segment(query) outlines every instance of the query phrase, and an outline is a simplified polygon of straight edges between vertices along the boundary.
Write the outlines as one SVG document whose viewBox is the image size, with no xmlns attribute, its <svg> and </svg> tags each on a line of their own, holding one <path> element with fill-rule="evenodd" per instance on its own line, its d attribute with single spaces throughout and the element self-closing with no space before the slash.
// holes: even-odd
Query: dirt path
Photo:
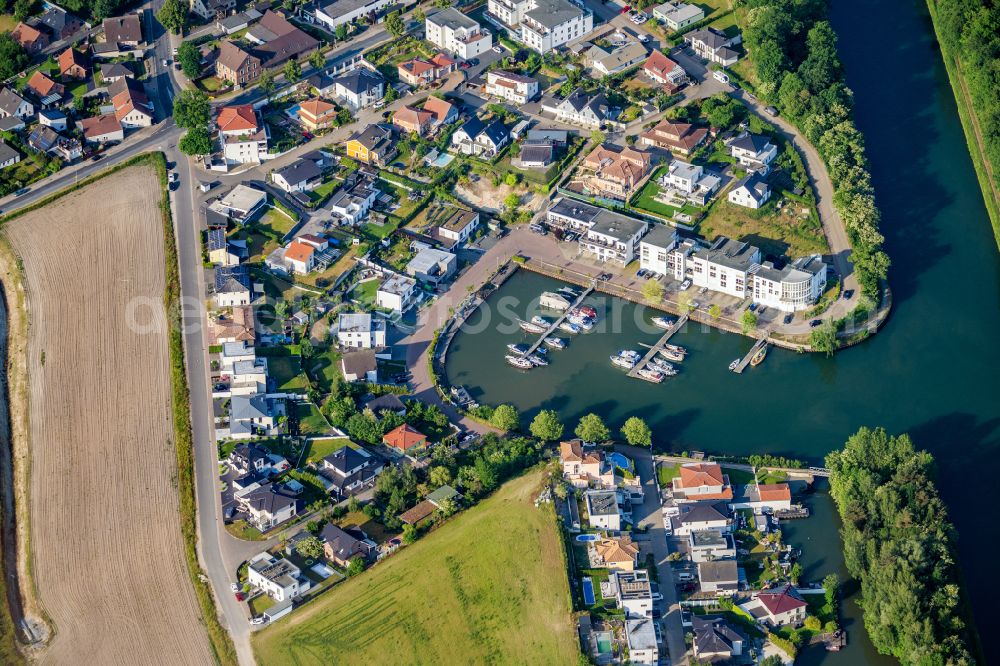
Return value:
<svg viewBox="0 0 1000 666">
<path fill-rule="evenodd" d="M 162 223 L 156 203 L 161 196 L 158 178 L 151 168 L 136 167 L 109 177 L 9 223 L 4 231 L 23 263 L 30 327 L 27 347 L 30 466 L 29 505 L 32 567 L 39 600 L 57 632 L 39 657 L 42 663 L 208 664 L 214 661 L 185 565 L 179 519 L 170 396 L 170 371 L 163 304 L 164 266 Z"/>
<path fill-rule="evenodd" d="M 979 154 L 987 177 L 987 181 L 996 207 L 1000 207 L 1000 190 L 997 186 L 992 164 L 988 158 L 985 147 L 985 141 L 981 129 L 978 116 L 973 105 L 966 81 L 961 69 L 961 64 L 956 57 L 953 61 L 955 66 L 956 78 L 960 84 L 965 107 L 968 111 Z"/>
</svg>

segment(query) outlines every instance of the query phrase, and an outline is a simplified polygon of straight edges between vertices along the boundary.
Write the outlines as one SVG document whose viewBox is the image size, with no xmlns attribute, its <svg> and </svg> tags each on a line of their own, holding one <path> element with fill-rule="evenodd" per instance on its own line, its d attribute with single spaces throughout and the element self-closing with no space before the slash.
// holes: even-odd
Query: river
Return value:
<svg viewBox="0 0 1000 666">
<path fill-rule="evenodd" d="M 819 461 L 862 425 L 881 425 L 893 432 L 909 432 L 918 446 L 930 450 L 938 459 L 940 488 L 961 536 L 960 558 L 980 630 L 986 635 L 999 585 L 993 575 L 994 551 L 1000 543 L 1000 524 L 976 518 L 998 473 L 1000 406 L 995 383 L 1000 366 L 1000 260 L 924 2 L 840 0 L 831 8 L 850 87 L 855 91 L 857 123 L 866 137 L 887 249 L 893 261 L 890 279 L 895 297 L 893 314 L 876 337 L 831 359 L 772 349 L 763 366 L 736 377 L 725 366 L 750 346 L 747 339 L 691 325 L 673 340 L 692 351 L 680 374 L 659 387 L 626 378 L 607 361 L 611 352 L 658 336 L 637 326 L 634 305 L 597 302 L 609 314 L 620 313 L 622 322 L 613 334 L 595 332 L 573 339 L 568 350 L 551 352 L 551 366 L 523 374 L 503 364 L 503 345 L 527 338 L 498 331 L 496 311 L 501 299 L 515 298 L 517 314 L 527 314 L 531 299 L 554 281 L 524 273 L 516 275 L 488 301 L 494 320 L 481 332 L 459 334 L 452 344 L 447 369 L 449 382 L 467 385 L 474 396 L 490 404 L 510 402 L 528 418 L 540 408 L 555 408 L 566 423 L 574 423 L 583 414 L 594 410 L 616 427 L 632 413 L 644 417 L 654 429 L 657 448 L 673 451 L 696 450 L 742 454 L 765 451 Z M 813 500 L 830 520 L 793 528 L 810 539 L 806 557 L 822 558 L 829 569 L 839 569 L 841 561 L 830 504 L 821 494 Z M 846 604 L 852 649 L 832 657 L 809 655 L 809 660 L 836 663 L 881 663 L 862 636 L 855 603 Z M 985 640 L 987 661 L 1000 661 L 1000 649 Z M 466 326 L 469 331 L 482 327 L 484 314 L 476 313 Z"/>
</svg>

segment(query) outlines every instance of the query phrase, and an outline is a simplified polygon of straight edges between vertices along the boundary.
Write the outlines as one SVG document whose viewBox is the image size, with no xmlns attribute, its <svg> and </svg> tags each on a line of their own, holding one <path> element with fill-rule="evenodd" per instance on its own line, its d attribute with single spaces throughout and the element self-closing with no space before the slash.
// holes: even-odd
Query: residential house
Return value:
<svg viewBox="0 0 1000 666">
<path fill-rule="evenodd" d="M 397 127 L 403 132 L 408 134 L 413 133 L 421 137 L 430 130 L 434 124 L 434 115 L 430 112 L 408 106 L 403 106 L 393 114 L 392 121 L 393 125 Z"/>
<path fill-rule="evenodd" d="M 346 445 L 320 460 L 318 467 L 318 473 L 327 490 L 337 501 L 350 496 L 373 484 L 376 478 L 383 470 L 383 462 L 361 447 Z"/>
<path fill-rule="evenodd" d="M 243 49 L 229 40 L 225 40 L 220 43 L 218 56 L 215 62 L 216 77 L 229 82 L 236 87 L 245 86 L 255 81 L 260 75 L 263 69 L 261 58 Z"/>
<path fill-rule="evenodd" d="M 582 167 L 592 174 L 584 181 L 589 191 L 597 196 L 608 196 L 618 199 L 627 199 L 643 183 L 650 172 L 653 161 L 652 155 L 648 152 L 628 147 L 620 147 L 609 144 L 599 144 L 584 160 Z"/>
<path fill-rule="evenodd" d="M 699 661 L 714 662 L 722 662 L 742 655 L 745 640 L 742 635 L 736 632 L 723 618 L 715 616 L 710 617 L 692 616 L 692 628 L 694 633 L 693 646 L 694 655 Z"/>
<path fill-rule="evenodd" d="M 429 12 L 425 19 L 425 39 L 447 52 L 463 59 L 468 60 L 487 52 L 492 48 L 492 34 L 481 29 L 479 23 L 454 7 L 447 7 Z"/>
<path fill-rule="evenodd" d="M 426 247 L 418 252 L 406 266 L 406 274 L 422 282 L 436 285 L 449 278 L 455 271 L 457 267 L 457 256 L 453 253 L 434 248 Z"/>
<path fill-rule="evenodd" d="M 631 523 L 631 510 L 626 508 L 627 499 L 619 489 L 596 489 L 585 491 L 584 498 L 588 516 L 588 522 L 591 528 L 608 530 L 617 532 L 622 530 L 627 525 Z"/>
<path fill-rule="evenodd" d="M 601 451 L 596 449 L 584 449 L 581 439 L 560 442 L 560 459 L 563 477 L 574 486 L 580 488 L 587 488 L 592 484 L 605 488 L 610 488 L 614 486 L 614 473 Z"/>
<path fill-rule="evenodd" d="M 385 87 L 385 81 L 381 74 L 366 67 L 358 67 L 334 79 L 334 97 L 355 112 L 368 107 L 383 99 Z"/>
<path fill-rule="evenodd" d="M 26 90 L 35 96 L 38 101 L 44 106 L 50 106 L 60 101 L 65 93 L 65 87 L 61 84 L 55 81 L 40 70 L 36 70 L 29 79 L 25 87 Z"/>
<path fill-rule="evenodd" d="M 432 113 L 435 126 L 439 126 L 453 122 L 458 119 L 458 110 L 454 104 L 443 99 L 432 95 L 427 98 L 421 110 Z"/>
<path fill-rule="evenodd" d="M 689 33 L 685 36 L 685 40 L 695 52 L 699 56 L 713 63 L 723 66 L 729 66 L 736 63 L 739 57 L 738 52 L 732 48 L 743 41 L 740 36 L 728 37 L 722 31 L 709 27 Z"/>
<path fill-rule="evenodd" d="M 0 117 L 0 132 L 14 132 L 24 130 L 26 127 L 25 121 L 21 118 L 17 116 L 8 116 L 6 117 Z"/>
<path fill-rule="evenodd" d="M 707 530 L 695 530 L 690 532 L 688 536 L 688 552 L 692 561 L 696 563 L 712 561 L 722 559 L 735 559 L 736 555 L 735 541 L 732 535 L 728 533 L 724 533 L 714 529 Z"/>
<path fill-rule="evenodd" d="M 57 63 L 62 77 L 80 80 L 84 80 L 89 76 L 88 65 L 85 56 L 74 48 L 70 46 L 58 56 Z"/>
<path fill-rule="evenodd" d="M 133 71 L 125 64 L 116 62 L 116 63 L 101 64 L 99 69 L 101 79 L 106 86 L 123 78 L 135 78 Z"/>
<path fill-rule="evenodd" d="M 378 375 L 377 358 L 374 350 L 369 348 L 347 351 L 342 354 L 340 365 L 345 381 L 352 382 L 362 382 L 377 383 Z"/>
<path fill-rule="evenodd" d="M 300 122 L 307 129 L 314 132 L 332 127 L 337 116 L 337 107 L 331 103 L 319 98 L 313 98 L 300 103 L 297 113 Z"/>
<path fill-rule="evenodd" d="M 120 52 L 136 48 L 143 43 L 143 34 L 140 16 L 136 14 L 131 14 L 123 16 L 107 18 L 102 22 L 106 43 L 117 45 Z"/>
<path fill-rule="evenodd" d="M 513 161 L 515 166 L 523 169 L 546 168 L 555 162 L 560 145 L 554 141 L 546 139 L 525 139 L 520 146 L 517 158 Z"/>
<path fill-rule="evenodd" d="M 572 199 L 559 197 L 546 213 L 546 221 L 552 227 L 581 234 L 579 243 L 582 250 L 592 253 L 601 261 L 616 261 L 624 265 L 634 259 L 640 238 L 648 228 L 647 222 Z"/>
<path fill-rule="evenodd" d="M 515 37 L 532 49 L 542 54 L 553 51 L 593 30 L 594 24 L 592 12 L 566 0 L 488 0 L 488 12 L 508 26 Z"/>
<path fill-rule="evenodd" d="M 146 95 L 143 84 L 132 78 L 125 77 L 116 81 L 108 87 L 108 92 L 115 110 L 115 115 L 124 129 L 147 127 L 153 125 L 153 106 Z"/>
<path fill-rule="evenodd" d="M 695 286 L 707 288 L 744 299 L 753 293 L 753 277 L 760 267 L 761 253 L 758 247 L 719 236 L 710 246 L 698 239 L 681 239 L 668 255 L 669 274 L 677 280 L 690 279 Z"/>
<path fill-rule="evenodd" d="M 405 453 L 415 448 L 424 447 L 427 445 L 427 436 L 423 434 L 408 424 L 405 423 L 385 434 L 382 439 L 383 443 L 388 446 L 401 452 Z"/>
<path fill-rule="evenodd" d="M 252 484 L 245 489 L 234 494 L 234 498 L 240 506 L 248 515 L 248 522 L 261 531 L 265 532 L 297 516 L 298 500 L 281 484 L 266 482 Z M 233 397 L 234 403 L 238 398 Z"/>
<path fill-rule="evenodd" d="M 332 523 L 327 523 L 320 532 L 320 538 L 323 544 L 325 558 L 342 567 L 347 567 L 355 557 L 360 557 L 366 561 L 369 557 L 373 547 L 363 538 L 358 538 L 364 535 L 358 530 L 353 530 L 357 536 L 348 532 Z"/>
<path fill-rule="evenodd" d="M 743 132 L 729 143 L 730 154 L 738 160 L 739 164 L 748 169 L 757 171 L 764 175 L 769 172 L 771 164 L 777 156 L 777 148 L 767 136 L 747 132 Z"/>
<path fill-rule="evenodd" d="M 646 60 L 643 66 L 643 73 L 656 82 L 667 87 L 671 91 L 679 89 L 688 79 L 686 71 L 677 63 L 665 55 L 659 50 L 654 50 Z"/>
<path fill-rule="evenodd" d="M 341 347 L 350 348 L 379 348 L 386 346 L 386 330 L 385 321 L 381 318 L 375 317 L 369 313 L 343 313 L 338 316 L 337 333 L 337 342 Z"/>
<path fill-rule="evenodd" d="M 314 12 L 315 20 L 332 33 L 340 25 L 348 25 L 360 19 L 382 14 L 384 10 L 389 10 L 397 4 L 397 0 L 334 0 L 317 7 Z"/>
<path fill-rule="evenodd" d="M 306 591 L 311 588 L 311 580 L 301 575 L 301 570 L 288 559 L 277 558 L 266 552 L 262 552 L 249 561 L 247 571 L 248 581 L 251 586 L 260 590 L 279 602 L 296 598 Z"/>
<path fill-rule="evenodd" d="M 692 531 L 715 530 L 727 533 L 731 531 L 732 527 L 728 506 L 725 502 L 707 502 L 680 503 L 678 514 L 670 516 L 672 532 L 678 536 L 688 536 Z"/>
<path fill-rule="evenodd" d="M 290 60 L 301 58 L 319 48 L 319 41 L 293 24 L 281 14 L 268 9 L 263 16 L 244 36 L 247 40 L 258 45 L 254 51 L 265 67 L 274 68 L 280 67 Z"/>
<path fill-rule="evenodd" d="M 270 253 L 265 260 L 265 264 L 271 271 L 288 275 L 296 274 L 305 275 L 315 269 L 317 251 L 314 246 L 299 239 L 295 239 L 284 246 L 277 248 Z"/>
<path fill-rule="evenodd" d="M 749 603 L 741 604 L 741 608 L 749 612 L 754 618 L 763 623 L 775 627 L 789 625 L 796 626 L 804 622 L 807 614 L 807 603 L 792 584 L 786 584 L 781 586 L 763 591 L 757 593 Z"/>
<path fill-rule="evenodd" d="M 705 19 L 705 11 L 697 5 L 680 2 L 668 2 L 654 8 L 652 13 L 655 18 L 663 22 L 667 28 L 675 32 L 679 32 L 685 28 Z"/>
<path fill-rule="evenodd" d="M 640 548 L 628 535 L 614 538 L 603 538 L 590 544 L 588 548 L 591 565 L 600 568 L 604 568 L 614 571 L 633 571 L 637 567 Z"/>
<path fill-rule="evenodd" d="M 371 399 L 364 405 L 364 409 L 371 410 L 375 415 L 379 416 L 386 412 L 390 412 L 402 416 L 406 413 L 406 407 L 402 400 L 395 394 L 384 394 Z"/>
<path fill-rule="evenodd" d="M 356 225 L 363 221 L 380 195 L 380 191 L 375 186 L 373 179 L 366 177 L 359 177 L 356 172 L 346 179 L 342 188 L 330 199 L 329 206 L 331 212 L 345 224 Z"/>
<path fill-rule="evenodd" d="M 759 209 L 770 199 L 771 191 L 769 186 L 765 179 L 760 176 L 759 172 L 754 171 L 749 173 L 737 181 L 730 190 L 727 196 L 727 200 L 735 205 L 752 209 Z"/>
<path fill-rule="evenodd" d="M 0 92 L 0 118 L 16 117 L 23 120 L 31 117 L 35 111 L 33 104 L 21 96 L 11 88 L 5 87 Z"/>
<path fill-rule="evenodd" d="M 249 274 L 249 270 L 246 265 L 237 265 L 217 268 L 215 272 L 215 299 L 218 307 L 231 307 L 249 305 L 252 298 L 252 285 Z"/>
<path fill-rule="evenodd" d="M 791 492 L 789 484 L 785 483 L 767 484 L 761 484 L 755 481 L 743 487 L 741 494 L 730 503 L 731 508 L 735 509 L 748 508 L 758 512 L 762 511 L 767 512 L 791 508 Z"/>
<path fill-rule="evenodd" d="M 616 120 L 619 114 L 619 109 L 612 107 L 606 96 L 602 93 L 589 94 L 581 89 L 578 89 L 562 100 L 548 98 L 542 99 L 541 110 L 551 114 L 559 121 L 598 130 L 608 123 Z"/>
<path fill-rule="evenodd" d="M 475 116 L 468 120 L 457 130 L 452 134 L 451 141 L 452 147 L 463 154 L 487 158 L 495 157 L 511 140 L 510 133 L 501 120 L 495 119 L 487 124 Z"/>
<path fill-rule="evenodd" d="M 416 58 L 400 63 L 397 67 L 397 74 L 402 81 L 417 87 L 428 84 L 445 77 L 456 69 L 457 62 L 443 53 L 438 53 L 429 60 Z"/>
<path fill-rule="evenodd" d="M 376 292 L 376 305 L 396 313 L 405 312 L 416 301 L 416 281 L 412 278 L 400 275 L 392 275 L 380 284 Z"/>
<path fill-rule="evenodd" d="M 67 162 L 73 161 L 82 155 L 82 146 L 78 140 L 62 136 L 52 128 L 42 124 L 37 124 L 28 136 L 28 145 L 36 151 L 54 155 Z"/>
<path fill-rule="evenodd" d="M 267 450 L 252 443 L 243 443 L 236 446 L 232 451 L 226 461 L 229 467 L 241 475 L 254 474 L 262 477 L 266 477 L 282 473 L 291 467 L 288 462 L 282 455 L 269 453 Z"/>
<path fill-rule="evenodd" d="M 49 127 L 58 132 L 65 132 L 68 128 L 68 116 L 59 109 L 51 108 L 49 109 L 43 109 L 38 112 L 38 120 L 40 124 Z"/>
<path fill-rule="evenodd" d="M 639 244 L 639 250 L 640 268 L 662 275 L 673 275 L 673 269 L 670 260 L 672 256 L 671 252 L 677 244 L 677 231 L 671 227 L 664 225 L 654 225 L 648 234 L 642 237 Z"/>
<path fill-rule="evenodd" d="M 314 189 L 320 182 L 322 175 L 322 171 L 315 161 L 302 158 L 271 173 L 272 181 L 285 192 L 303 192 Z"/>
<path fill-rule="evenodd" d="M 236 10 L 236 0 L 190 0 L 190 9 L 192 13 L 204 20 L 210 20 L 220 16 L 224 16 Z"/>
<path fill-rule="evenodd" d="M 537 79 L 512 72 L 501 70 L 489 70 L 487 76 L 486 93 L 518 105 L 522 105 L 534 99 L 539 93 L 539 83 Z"/>
<path fill-rule="evenodd" d="M 268 398 L 263 394 L 252 394 L 248 395 L 232 395 L 230 402 L 230 437 L 234 439 L 244 439 L 256 436 L 267 436 L 275 433 L 278 413 L 277 406 L 273 400 Z"/>
<path fill-rule="evenodd" d="M 253 345 L 245 341 L 224 343 L 219 354 L 219 361 L 221 370 L 226 371 L 231 370 L 236 363 L 256 360 L 256 351 Z"/>
<path fill-rule="evenodd" d="M 50 40 L 48 33 L 43 30 L 21 22 L 14 29 L 11 33 L 12 38 L 30 55 L 37 55 L 49 46 Z"/>
<path fill-rule="evenodd" d="M 698 563 L 698 573 L 700 584 L 700 591 L 704 593 L 713 593 L 719 596 L 730 596 L 738 592 L 739 582 L 739 574 L 736 559 L 722 559 L 721 560 L 703 561 Z"/>
<path fill-rule="evenodd" d="M 452 507 L 457 506 L 462 497 L 460 493 L 449 485 L 443 485 L 427 495 L 426 499 L 440 509 L 448 505 L 445 503 L 450 503 Z"/>
<path fill-rule="evenodd" d="M 216 314 L 208 318 L 208 339 L 210 345 L 219 345 L 229 342 L 240 342 L 254 344 L 256 337 L 255 321 L 253 311 L 250 306 L 232 307 L 231 312 Z"/>
<path fill-rule="evenodd" d="M 346 145 L 347 156 L 364 163 L 379 166 L 386 166 L 396 153 L 395 143 L 392 139 L 392 131 L 391 126 L 378 124 L 371 124 L 361 131 L 356 133 L 349 138 Z"/>
<path fill-rule="evenodd" d="M 815 304 L 823 293 L 827 282 L 827 265 L 819 254 L 799 258 L 787 264 L 780 270 L 775 268 L 772 262 L 764 262 L 753 275 L 752 288 L 752 295 L 754 302 L 786 312 L 794 312 L 809 308 Z"/>
<path fill-rule="evenodd" d="M 229 218 L 242 222 L 248 221 L 267 206 L 267 192 L 242 184 L 237 185 L 224 196 L 212 203 L 210 209 Z"/>
<path fill-rule="evenodd" d="M 220 141 L 227 164 L 249 164 L 259 163 L 267 159 L 268 145 L 268 134 L 266 126 L 259 120 L 256 112 L 252 105 L 225 106 L 220 109 L 216 119 Z"/>
<path fill-rule="evenodd" d="M 704 142 L 709 132 L 708 128 L 698 127 L 689 123 L 675 120 L 663 119 L 651 128 L 639 135 L 642 145 L 652 146 L 669 150 L 673 153 L 688 155 Z"/>
<path fill-rule="evenodd" d="M 17 150 L 0 140 L 0 169 L 14 165 L 20 161 L 21 157 Z"/>
<path fill-rule="evenodd" d="M 624 610 L 626 620 L 633 618 L 651 618 L 653 613 L 653 601 L 652 590 L 648 572 L 644 569 L 639 569 L 631 572 L 618 572 L 613 574 L 616 590 L 616 601 L 618 606 Z"/>
<path fill-rule="evenodd" d="M 47 31 L 51 41 L 67 40 L 85 27 L 91 27 L 76 16 L 51 3 L 44 3 L 44 10 L 39 16 L 29 18 L 27 22 L 40 30 Z"/>
<path fill-rule="evenodd" d="M 438 509 L 434 503 L 428 500 L 423 500 L 408 510 L 398 516 L 402 523 L 415 526 L 431 517 Z"/>
<path fill-rule="evenodd" d="M 646 59 L 647 51 L 642 43 L 635 41 L 629 41 L 623 45 L 610 51 L 610 52 L 596 45 L 587 50 L 585 56 L 591 67 L 598 75 L 607 76 L 621 73 Z"/>
<path fill-rule="evenodd" d="M 733 492 L 728 475 L 723 473 L 720 466 L 715 463 L 688 463 L 680 466 L 678 475 L 672 479 L 672 490 L 675 501 L 724 500 L 732 500 Z"/>
<path fill-rule="evenodd" d="M 629 662 L 634 665 L 655 666 L 659 663 L 658 631 L 654 620 L 649 618 L 625 619 L 625 631 Z"/>
<path fill-rule="evenodd" d="M 431 237 L 450 250 L 468 240 L 479 226 L 480 218 L 479 213 L 457 204 L 444 203 L 437 208 L 433 223 L 433 228 L 430 233 Z"/>
</svg>

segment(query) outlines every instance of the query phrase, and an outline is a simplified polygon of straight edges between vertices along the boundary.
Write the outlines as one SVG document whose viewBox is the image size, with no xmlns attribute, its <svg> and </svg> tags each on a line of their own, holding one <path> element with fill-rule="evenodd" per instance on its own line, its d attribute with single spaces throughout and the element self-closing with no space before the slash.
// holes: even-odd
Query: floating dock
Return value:
<svg viewBox="0 0 1000 666">
<path fill-rule="evenodd" d="M 810 513 L 809 508 L 802 506 L 793 506 L 787 509 L 778 509 L 773 512 L 773 517 L 777 520 L 803 519 L 809 517 Z"/>
<path fill-rule="evenodd" d="M 733 370 L 733 372 L 739 374 L 743 372 L 750 363 L 750 362 L 756 353 L 769 344 L 767 338 L 760 338 L 754 345 Z"/>
<path fill-rule="evenodd" d="M 585 289 L 583 293 L 579 295 L 570 307 L 553 322 L 545 332 L 540 335 L 540 336 L 521 357 L 526 357 L 534 353 L 543 342 L 545 338 L 553 334 L 567 317 L 569 316 L 570 312 L 580 305 L 586 297 L 593 292 L 595 287 L 592 285 Z"/>
<path fill-rule="evenodd" d="M 662 350 L 671 337 L 681 329 L 688 320 L 689 316 L 685 313 L 675 321 L 675 322 L 649 350 L 642 358 L 628 373 L 628 377 L 637 377 L 639 370 L 645 366 L 660 350 Z"/>
</svg>

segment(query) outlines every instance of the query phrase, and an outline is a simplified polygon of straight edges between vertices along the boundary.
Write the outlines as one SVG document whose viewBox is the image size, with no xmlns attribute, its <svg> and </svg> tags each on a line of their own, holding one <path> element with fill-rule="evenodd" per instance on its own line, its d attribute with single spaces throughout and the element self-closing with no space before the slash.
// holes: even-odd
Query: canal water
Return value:
<svg viewBox="0 0 1000 666">
<path fill-rule="evenodd" d="M 568 350 L 551 352 L 552 365 L 525 374 L 504 365 L 504 345 L 529 339 L 518 331 L 507 332 L 502 312 L 530 315 L 533 299 L 559 283 L 536 275 L 518 273 L 488 301 L 488 309 L 474 315 L 452 344 L 447 369 L 449 382 L 467 385 L 473 396 L 489 404 L 512 403 L 528 418 L 542 408 L 556 409 L 567 424 L 594 410 L 616 428 L 633 413 L 646 419 L 654 429 L 657 448 L 670 451 L 699 450 L 740 454 L 768 452 L 805 458 L 818 463 L 862 425 L 881 425 L 893 432 L 909 432 L 917 444 L 937 456 L 940 488 L 960 533 L 960 557 L 980 630 L 987 636 L 1000 584 L 994 575 L 994 553 L 1000 544 L 1000 523 L 982 519 L 982 508 L 1000 472 L 1000 397 L 996 388 L 1000 362 L 1000 260 L 925 6 L 921 0 L 840 0 L 832 4 L 832 21 L 840 37 L 840 51 L 857 104 L 856 119 L 866 138 L 887 249 L 893 261 L 891 279 L 896 305 L 884 329 L 872 339 L 831 359 L 772 349 L 763 365 L 738 376 L 727 371 L 728 363 L 749 349 L 750 340 L 691 325 L 672 340 L 691 350 L 679 375 L 658 386 L 630 379 L 608 362 L 611 352 L 657 339 L 657 332 L 641 323 L 650 315 L 637 306 L 594 299 L 602 313 L 619 319 L 608 331 L 572 337 Z M 818 573 L 842 567 L 833 509 L 821 494 L 813 499 L 819 517 L 793 529 L 809 541 L 805 556 L 819 558 Z M 880 663 L 863 637 L 857 606 L 851 599 L 846 605 L 851 641 L 850 649 L 837 655 L 807 654 L 808 661 L 836 663 Z M 984 642 L 988 662 L 1000 662 L 1000 650 L 989 640 Z"/>
</svg>

